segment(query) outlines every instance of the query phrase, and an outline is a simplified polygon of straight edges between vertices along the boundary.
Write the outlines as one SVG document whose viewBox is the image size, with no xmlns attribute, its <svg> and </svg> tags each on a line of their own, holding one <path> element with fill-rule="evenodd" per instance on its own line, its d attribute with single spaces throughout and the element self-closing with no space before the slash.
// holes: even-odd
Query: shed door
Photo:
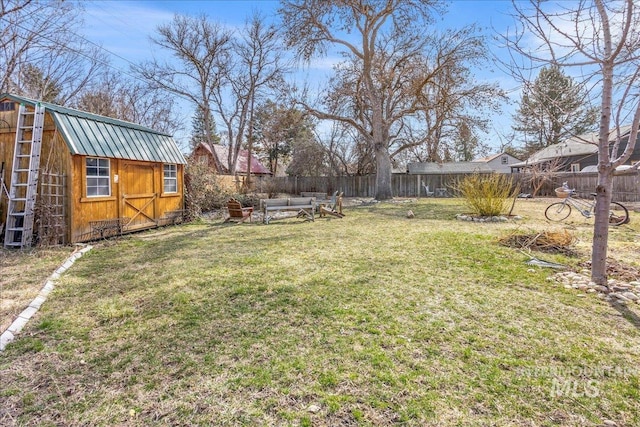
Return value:
<svg viewBox="0 0 640 427">
<path fill-rule="evenodd" d="M 125 162 L 122 169 L 122 173 L 119 182 L 122 195 L 122 216 L 130 218 L 129 222 L 125 229 L 131 230 L 152 227 L 156 225 L 156 218 L 155 209 L 157 193 L 155 186 L 154 172 L 154 168 L 152 164 L 129 163 Z"/>
</svg>

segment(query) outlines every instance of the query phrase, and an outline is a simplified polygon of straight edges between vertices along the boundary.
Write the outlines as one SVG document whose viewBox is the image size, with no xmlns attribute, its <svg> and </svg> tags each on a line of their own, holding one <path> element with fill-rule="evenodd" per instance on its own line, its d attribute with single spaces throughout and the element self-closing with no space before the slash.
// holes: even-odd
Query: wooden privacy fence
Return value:
<svg viewBox="0 0 640 427">
<path fill-rule="evenodd" d="M 345 197 L 374 197 L 376 175 L 366 175 L 364 176 L 278 177 L 272 178 L 274 186 L 278 192 L 290 194 L 299 194 L 303 192 L 324 192 L 331 194 L 335 191 L 343 191 Z M 426 197 L 424 185 L 429 187 L 429 191 L 450 196 L 455 194 L 454 189 L 457 183 L 469 174 L 392 174 L 392 194 L 396 197 Z M 595 189 L 597 181 L 597 173 L 561 173 L 554 176 L 552 181 L 542 186 L 537 195 L 543 197 L 555 197 L 554 189 L 566 181 L 570 188 L 575 188 L 581 197 L 588 197 Z M 614 177 L 613 200 L 624 202 L 640 202 L 640 170 L 620 172 Z M 531 194 L 532 190 L 524 174 L 511 174 L 514 184 L 520 183 L 522 192 Z"/>
</svg>

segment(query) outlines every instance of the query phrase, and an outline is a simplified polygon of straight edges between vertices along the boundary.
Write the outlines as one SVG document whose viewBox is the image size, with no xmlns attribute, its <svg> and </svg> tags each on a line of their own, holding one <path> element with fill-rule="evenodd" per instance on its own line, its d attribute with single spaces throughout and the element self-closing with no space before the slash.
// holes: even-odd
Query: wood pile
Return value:
<svg viewBox="0 0 640 427">
<path fill-rule="evenodd" d="M 577 239 L 572 234 L 565 230 L 561 231 L 553 231 L 530 234 L 523 234 L 519 233 L 510 235 L 502 238 L 498 241 L 501 245 L 514 248 L 528 250 L 534 250 L 547 253 L 558 253 L 570 256 L 576 256 L 577 254 L 574 248 Z"/>
</svg>

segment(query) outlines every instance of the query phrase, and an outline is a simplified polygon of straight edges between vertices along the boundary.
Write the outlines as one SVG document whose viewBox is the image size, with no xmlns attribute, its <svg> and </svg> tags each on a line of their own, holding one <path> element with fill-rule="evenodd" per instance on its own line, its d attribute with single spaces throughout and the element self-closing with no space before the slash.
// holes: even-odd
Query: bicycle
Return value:
<svg viewBox="0 0 640 427">
<path fill-rule="evenodd" d="M 571 213 L 572 207 L 579 211 L 585 218 L 590 218 L 595 215 L 596 193 L 590 193 L 594 197 L 592 201 L 575 198 L 576 193 L 575 189 L 569 189 L 566 181 L 562 187 L 556 188 L 555 191 L 557 196 L 564 199 L 562 202 L 555 202 L 548 206 L 545 211 L 545 217 L 551 221 L 561 221 L 566 219 Z M 611 225 L 618 226 L 629 222 L 628 208 L 617 202 L 611 202 L 609 213 L 609 222 Z"/>
</svg>

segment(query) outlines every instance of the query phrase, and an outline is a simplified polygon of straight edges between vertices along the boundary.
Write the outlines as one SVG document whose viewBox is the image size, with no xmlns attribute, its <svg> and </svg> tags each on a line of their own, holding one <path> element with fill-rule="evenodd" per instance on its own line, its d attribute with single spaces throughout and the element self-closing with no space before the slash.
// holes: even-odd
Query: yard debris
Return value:
<svg viewBox="0 0 640 427">
<path fill-rule="evenodd" d="M 547 253 L 562 254 L 569 256 L 576 256 L 577 252 L 573 248 L 576 242 L 576 238 L 566 230 L 556 231 L 543 232 L 532 234 L 512 234 L 502 238 L 498 241 L 501 245 L 519 249 L 534 250 Z"/>
<path fill-rule="evenodd" d="M 538 259 L 534 257 L 525 263 L 525 264 L 534 266 L 551 268 L 558 269 L 564 269 L 568 268 L 564 265 L 550 262 Z"/>
</svg>

